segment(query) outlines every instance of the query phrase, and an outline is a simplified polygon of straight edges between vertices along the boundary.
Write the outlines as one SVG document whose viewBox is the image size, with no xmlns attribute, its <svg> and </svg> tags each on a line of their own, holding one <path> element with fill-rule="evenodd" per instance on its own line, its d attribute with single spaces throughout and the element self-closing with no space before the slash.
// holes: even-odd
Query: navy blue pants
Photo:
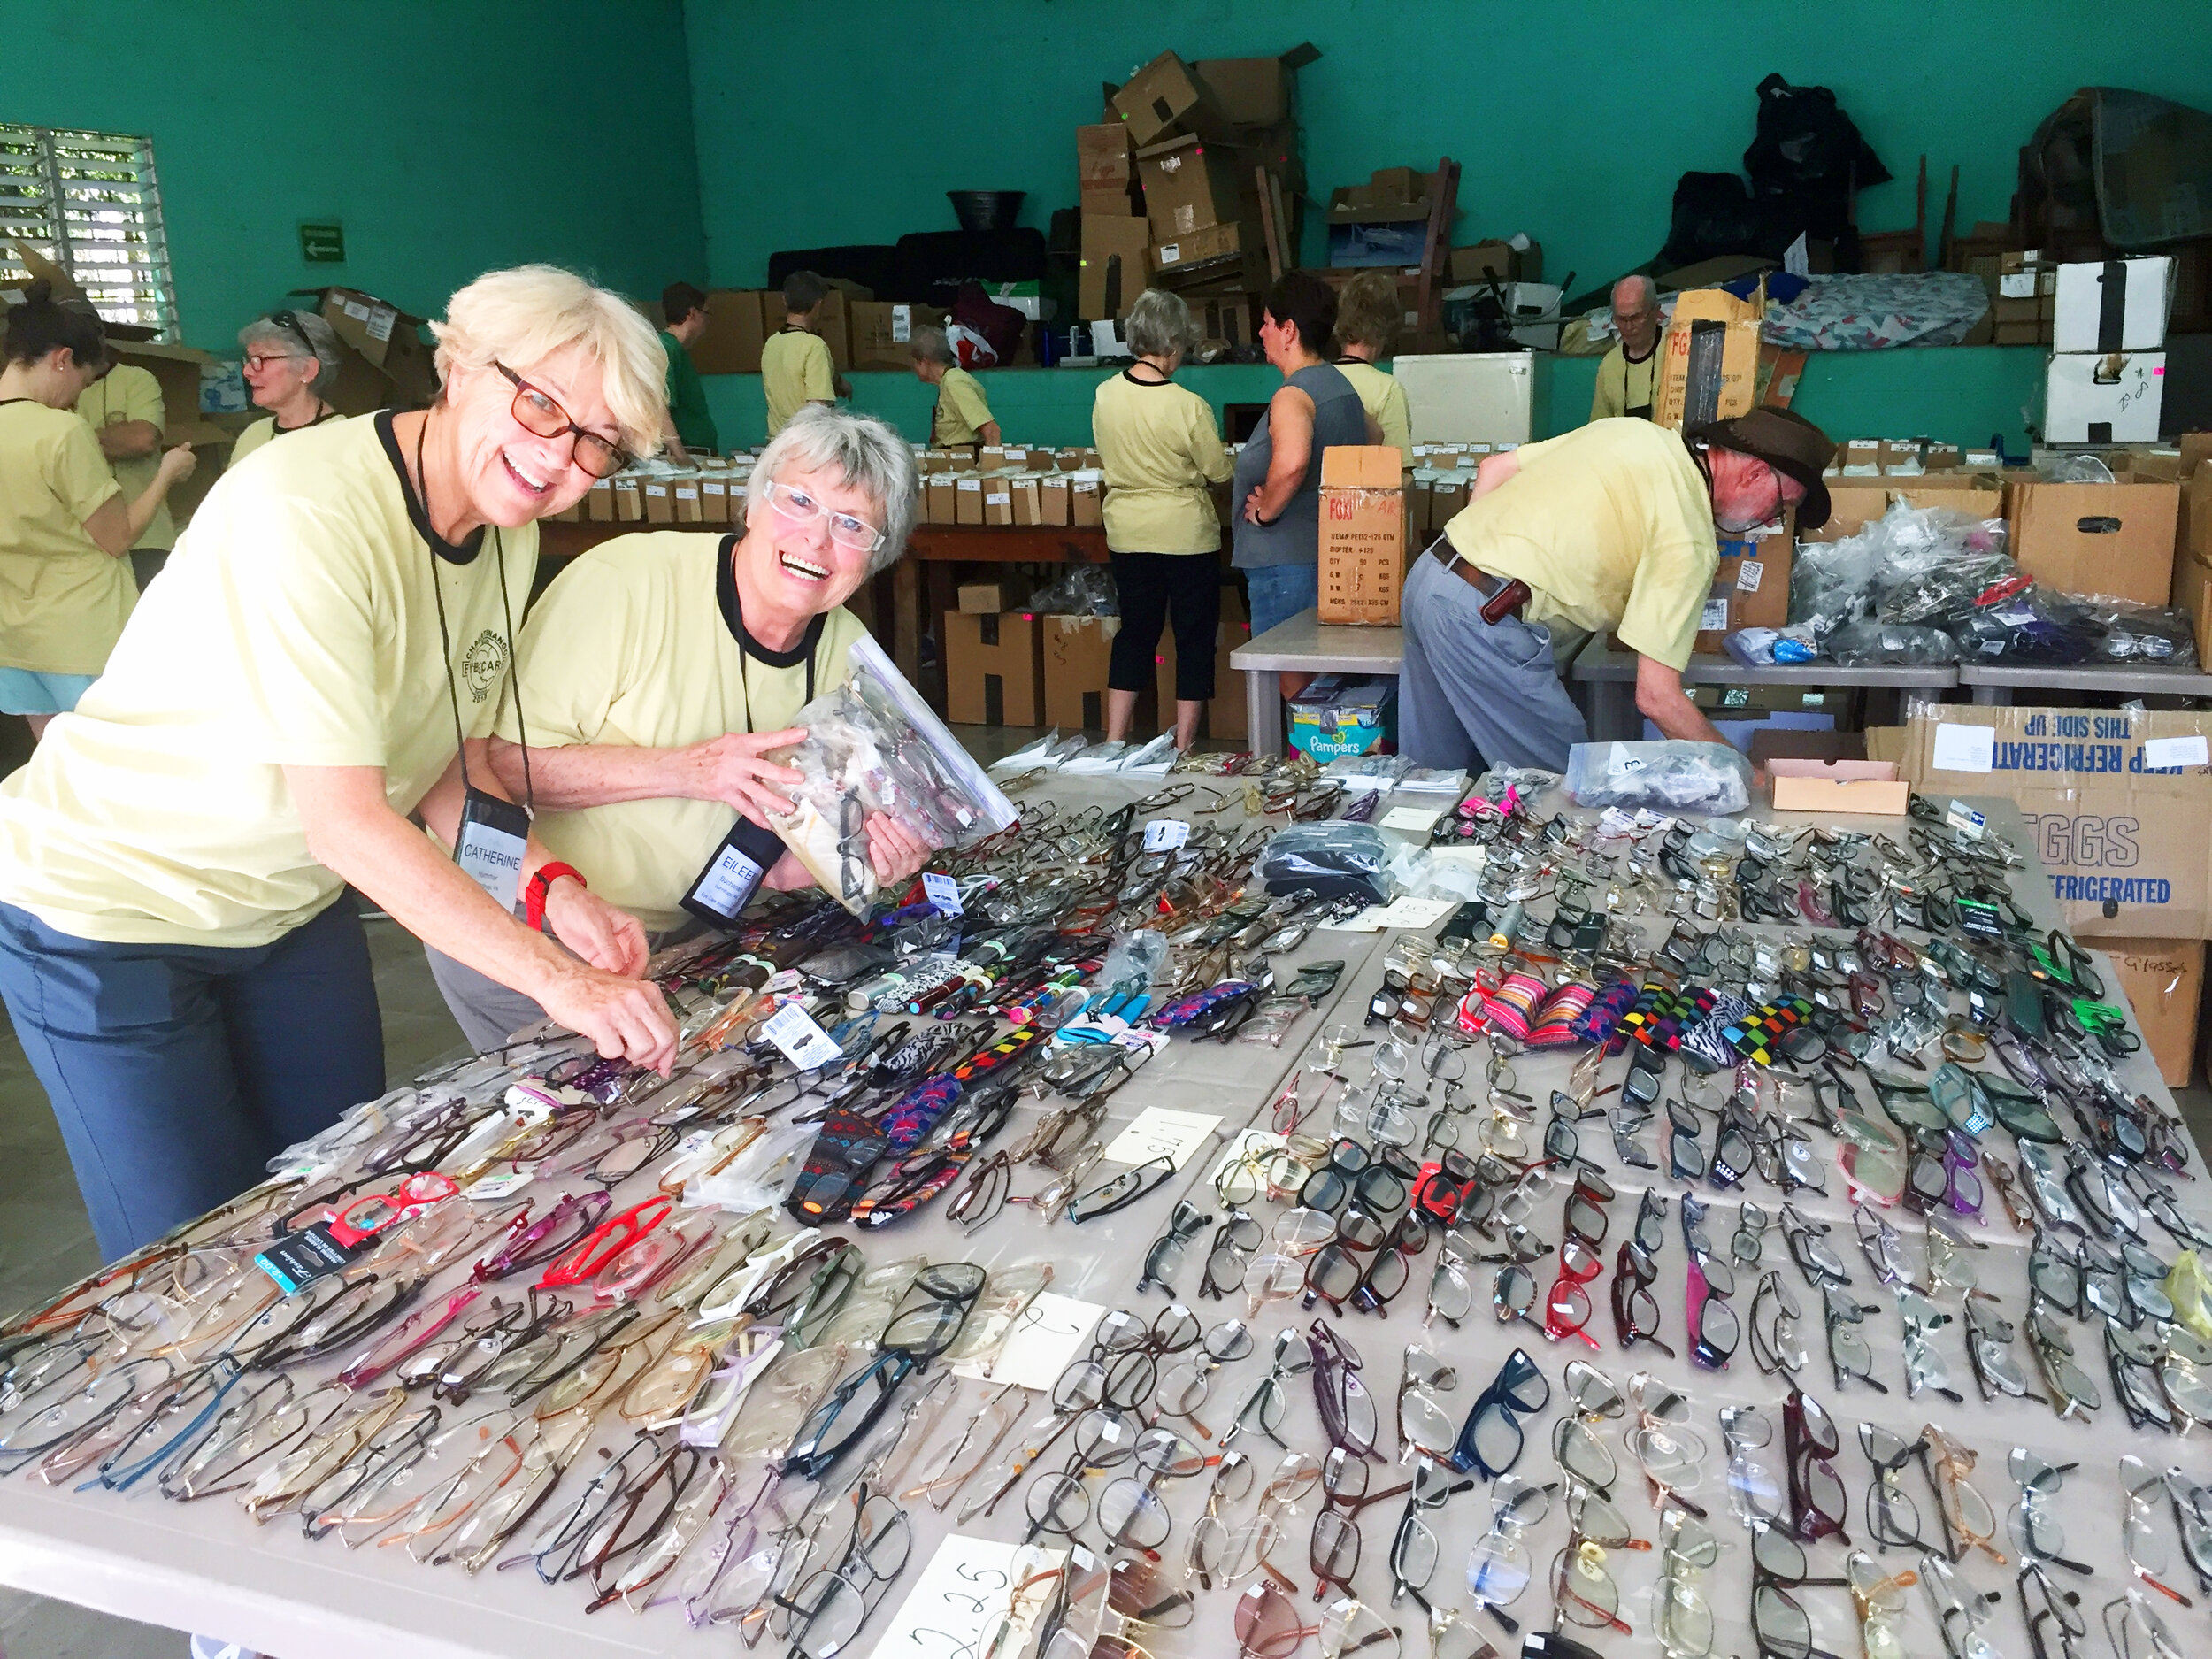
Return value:
<svg viewBox="0 0 2212 1659">
<path fill-rule="evenodd" d="M 49 1094 L 104 1260 L 113 1260 L 265 1179 L 270 1158 L 332 1124 L 349 1106 L 385 1091 L 380 1019 L 365 934 L 352 904 L 342 897 L 310 921 L 265 947 L 234 948 L 97 942 L 57 932 L 27 911 L 0 903 L 0 990 L 27 1059 Z"/>
</svg>

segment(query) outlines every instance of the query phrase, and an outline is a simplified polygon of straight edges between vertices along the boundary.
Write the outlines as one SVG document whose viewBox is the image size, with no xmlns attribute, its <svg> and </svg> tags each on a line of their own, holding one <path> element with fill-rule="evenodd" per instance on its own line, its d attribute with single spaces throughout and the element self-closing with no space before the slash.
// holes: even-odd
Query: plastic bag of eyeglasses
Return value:
<svg viewBox="0 0 2212 1659">
<path fill-rule="evenodd" d="M 1156 929 L 1139 929 L 1118 933 L 1092 982 L 1102 990 L 1127 990 L 1140 995 L 1150 987 L 1168 962 L 1170 946 L 1165 935 Z"/>
<path fill-rule="evenodd" d="M 1391 790 L 1396 787 L 1413 764 L 1407 756 L 1371 752 L 1364 754 L 1336 757 L 1321 769 L 1320 780 L 1325 783 L 1335 783 L 1346 788 L 1357 791 Z"/>
<path fill-rule="evenodd" d="M 1054 580 L 1031 595 L 1024 609 L 1035 614 L 1048 615 L 1118 617 L 1120 613 L 1117 588 L 1109 567 L 1093 564 L 1071 564 Z"/>
<path fill-rule="evenodd" d="M 1565 781 L 1566 793 L 1578 805 L 1586 807 L 1649 807 L 1671 812 L 1731 814 L 1743 810 L 1749 802 L 1750 762 L 1729 746 L 1668 740 L 1655 742 L 1583 743 L 1571 748 Z"/>
<path fill-rule="evenodd" d="M 2071 602 L 2087 623 L 2101 631 L 2096 654 L 2102 660 L 2187 669 L 2200 666 L 2190 614 L 2176 607 L 2150 605 L 2108 595 L 2073 596 Z"/>
<path fill-rule="evenodd" d="M 1863 621 L 1846 625 L 1834 630 L 1825 641 L 1826 654 L 1842 666 L 1947 664 L 1956 660 L 1959 649 L 1953 637 L 1939 627 L 1900 622 Z"/>
<path fill-rule="evenodd" d="M 1945 626 L 1958 643 L 1962 659 L 1983 663 L 1997 660 L 2053 665 L 2077 665 L 2096 659 L 2103 632 L 2085 610 L 2066 595 L 2032 581 L 2015 591 L 2002 591 L 1947 619 Z"/>
<path fill-rule="evenodd" d="M 695 1176 L 687 1182 L 680 1202 L 686 1209 L 717 1209 L 740 1217 L 779 1208 L 816 1134 L 815 1124 L 777 1124 L 720 1169 Z"/>
<path fill-rule="evenodd" d="M 1390 896 L 1386 872 L 1392 849 L 1381 831 L 1371 825 L 1335 823 L 1295 824 L 1270 838 L 1253 871 L 1275 896 L 1305 888 L 1325 902 L 1355 895 L 1375 903 L 1387 902 Z"/>
</svg>

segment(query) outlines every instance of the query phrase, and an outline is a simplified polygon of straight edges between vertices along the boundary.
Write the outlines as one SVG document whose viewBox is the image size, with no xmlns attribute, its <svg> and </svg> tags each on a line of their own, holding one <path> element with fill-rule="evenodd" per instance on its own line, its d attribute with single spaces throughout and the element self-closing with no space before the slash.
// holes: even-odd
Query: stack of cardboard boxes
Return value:
<svg viewBox="0 0 2212 1659">
<path fill-rule="evenodd" d="M 1202 319 L 1209 339 L 1234 346 L 1252 342 L 1255 307 L 1270 275 L 1269 243 L 1295 265 L 1297 204 L 1304 186 L 1293 104 L 1294 72 L 1320 55 L 1309 44 L 1274 58 L 1186 61 L 1164 52 L 1110 94 L 1102 123 L 1077 129 L 1082 212 L 1078 315 L 1086 322 L 1118 321 L 1146 287 L 1156 281 L 1185 294 Z"/>
<path fill-rule="evenodd" d="M 853 369 L 903 370 L 910 366 L 907 343 L 915 326 L 944 322 L 944 313 L 928 305 L 877 302 L 869 288 L 841 279 L 829 279 L 830 290 L 818 313 L 816 329 L 829 347 L 834 368 L 841 373 Z M 763 342 L 785 325 L 785 308 L 780 290 L 715 289 L 708 293 L 708 328 L 688 349 L 701 374 L 758 373 Z"/>
<path fill-rule="evenodd" d="M 927 449 L 918 451 L 918 523 L 936 526 L 1097 527 L 1102 523 L 1103 475 L 1095 449 L 1056 449 L 995 444 L 976 451 Z"/>
<path fill-rule="evenodd" d="M 2052 444 L 2106 444 L 2155 442 L 2159 434 L 2166 367 L 2165 336 L 2173 298 L 2175 261 L 2164 256 L 2059 265 L 2055 269 L 2050 340 L 2054 349 L 2047 373 L 2043 439 Z"/>
</svg>

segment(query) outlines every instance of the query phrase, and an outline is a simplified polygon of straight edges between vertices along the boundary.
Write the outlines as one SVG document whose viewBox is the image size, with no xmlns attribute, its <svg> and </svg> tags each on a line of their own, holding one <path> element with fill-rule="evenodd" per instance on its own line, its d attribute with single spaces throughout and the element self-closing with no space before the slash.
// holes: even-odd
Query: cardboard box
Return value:
<svg viewBox="0 0 2212 1659">
<path fill-rule="evenodd" d="M 1099 527 L 1102 526 L 1102 499 L 1104 488 L 1102 470 L 1093 465 L 1070 475 L 1070 496 L 1071 525 L 1074 527 Z"/>
<path fill-rule="evenodd" d="M 701 522 L 716 525 L 727 524 L 733 521 L 730 507 L 730 480 L 726 474 L 709 472 L 702 475 L 698 484 Z"/>
<path fill-rule="evenodd" d="M 870 301 L 852 301 L 846 305 L 850 318 L 852 360 L 855 368 L 901 371 L 911 369 L 910 342 L 915 327 L 943 325 L 947 314 L 934 306 L 915 303 Z"/>
<path fill-rule="evenodd" d="M 592 522 L 613 522 L 615 518 L 613 483 L 611 480 L 603 479 L 595 481 L 586 493 L 583 503 L 586 519 Z"/>
<path fill-rule="evenodd" d="M 1763 301 L 1760 295 L 1742 301 L 1723 289 L 1692 289 L 1680 295 L 1661 347 L 1663 359 L 1655 418 L 1658 423 L 1678 430 L 1747 412 L 1755 404 Z"/>
<path fill-rule="evenodd" d="M 1426 221 L 1430 212 L 1428 196 L 1429 174 L 1417 168 L 1401 166 L 1375 169 L 1367 184 L 1339 187 L 1332 194 L 1326 219 L 1330 224 L 1407 224 Z"/>
<path fill-rule="evenodd" d="M 1125 124 L 1133 142 L 1141 149 L 1182 132 L 1203 137 L 1224 137 L 1229 124 L 1210 89 L 1198 81 L 1185 62 L 1171 51 L 1164 53 L 1146 65 L 1112 96 L 1111 108 Z"/>
<path fill-rule="evenodd" d="M 1045 526 L 1057 527 L 1069 526 L 1071 522 L 1071 496 L 1072 473 L 1063 472 L 1043 478 L 1040 482 L 1041 522 Z"/>
<path fill-rule="evenodd" d="M 1394 446 L 1331 445 L 1323 451 L 1319 508 L 1317 617 L 1323 624 L 1397 626 L 1405 569 L 1406 528 L 1401 455 Z"/>
<path fill-rule="evenodd" d="M 1502 282 L 1540 282 L 1542 269 L 1541 244 L 1523 238 L 1525 248 L 1504 240 L 1487 239 L 1469 246 L 1450 250 L 1447 274 L 1451 284 L 1483 283 L 1491 279 Z"/>
<path fill-rule="evenodd" d="M 1894 763 L 1777 757 L 1767 763 L 1772 780 L 1772 803 L 1777 810 L 1905 817 L 1912 786 L 1897 779 Z"/>
<path fill-rule="evenodd" d="M 2164 346 L 2174 293 L 2175 261 L 2162 256 L 2060 265 L 2056 270 L 2052 342 L 2057 353 L 2112 353 L 2156 351 Z"/>
<path fill-rule="evenodd" d="M 2108 595 L 2151 604 L 2167 604 L 2172 592 L 2181 487 L 2177 483 L 2152 480 L 2098 484 L 2057 483 L 2035 480 L 2014 483 L 2008 517 L 2012 553 L 2023 568 L 2038 580 L 2065 592 Z"/>
<path fill-rule="evenodd" d="M 1830 542 L 1845 539 L 1881 517 L 1898 501 L 1915 508 L 1944 508 L 1982 518 L 2004 518 L 2008 484 L 2000 473 L 1959 469 L 1930 473 L 1921 479 L 1847 478 L 1832 472 L 1825 478 L 1832 507 L 1826 525 L 1801 534 L 1805 541 Z"/>
<path fill-rule="evenodd" d="M 335 287 L 322 290 L 320 313 L 342 342 L 356 349 L 370 365 L 381 370 L 391 380 L 393 398 L 400 407 L 420 407 L 434 399 L 437 389 L 434 349 L 425 342 L 420 333 L 426 319 L 407 313 L 393 304 L 357 290 Z"/>
<path fill-rule="evenodd" d="M 763 295 L 757 290 L 714 289 L 707 293 L 707 327 L 687 349 L 700 374 L 759 373 L 761 347 L 764 339 Z"/>
<path fill-rule="evenodd" d="M 979 614 L 963 610 L 943 615 L 947 719 L 956 724 L 1032 726 L 1044 725 L 1043 620 L 1033 615 L 1012 611 Z"/>
<path fill-rule="evenodd" d="M 1116 319 L 1124 317 L 1148 284 L 1149 269 L 1150 227 L 1148 219 L 1104 217 L 1086 214 L 1081 220 L 1081 251 L 1079 275 L 1078 314 L 1080 320 Z"/>
<path fill-rule="evenodd" d="M 1240 740 L 1249 736 L 1246 677 L 1230 664 L 1230 653 L 1250 641 L 1251 627 L 1236 588 L 1225 584 L 1221 591 L 1219 624 L 1216 638 L 1215 695 L 1204 704 L 1199 728 L 1200 736 L 1219 740 Z M 1177 653 L 1172 626 L 1164 629 L 1156 657 L 1157 708 L 1162 728 L 1171 727 L 1175 714 Z"/>
<path fill-rule="evenodd" d="M 924 486 L 926 522 L 932 525 L 947 526 L 957 524 L 956 475 L 949 470 L 926 474 Z"/>
<path fill-rule="evenodd" d="M 2104 355 L 2056 354 L 2048 360 L 2043 435 L 2045 442 L 2054 444 L 2154 442 L 2159 435 L 2167 360 L 2163 350 Z"/>
<path fill-rule="evenodd" d="M 987 474 L 982 476 L 983 522 L 987 526 L 1010 526 L 1013 522 L 1013 506 L 1012 479 L 1002 475 Z"/>
<path fill-rule="evenodd" d="M 1440 473 L 1431 486 L 1430 529 L 1440 534 L 1467 504 L 1469 488 L 1473 474 L 1457 468 Z"/>
<path fill-rule="evenodd" d="M 956 509 L 954 523 L 960 526 L 980 526 L 985 521 L 984 504 L 985 481 L 980 474 L 970 472 L 958 475 L 956 480 Z"/>
<path fill-rule="evenodd" d="M 2212 714 L 1953 705 L 1910 725 L 1901 774 L 1921 792 L 1941 798 L 1997 795 L 2012 799 L 2024 816 L 2064 926 L 2078 935 L 2178 938 L 2212 937 L 2212 841 L 2204 832 L 2212 817 Z"/>
<path fill-rule="evenodd" d="M 644 517 L 641 480 L 635 477 L 617 477 L 612 481 L 614 516 L 616 522 L 632 523 L 641 522 Z"/>
<path fill-rule="evenodd" d="M 2176 560 L 2171 603 L 2188 612 L 2193 623 L 2200 663 L 2212 663 L 2212 472 L 2199 459 L 2191 462 L 2187 482 L 2182 488 L 2179 549 Z M 2183 439 L 2185 459 L 2193 442 L 2212 443 L 2204 434 L 2190 434 Z"/>
<path fill-rule="evenodd" d="M 1083 190 L 1125 188 L 1137 177 L 1134 154 L 1127 126 L 1119 121 L 1077 127 L 1076 131 L 1079 184 Z"/>
<path fill-rule="evenodd" d="M 1289 740 L 1293 747 L 1324 764 L 1335 758 L 1362 755 L 1394 747 L 1397 682 L 1396 677 L 1355 677 L 1325 672 L 1314 678 L 1301 696 L 1290 703 Z"/>
<path fill-rule="evenodd" d="M 1133 183 L 1086 188 L 1079 192 L 1079 209 L 1083 217 L 1143 219 L 1145 212 L 1141 192 Z"/>
<path fill-rule="evenodd" d="M 1295 71 L 1316 61 L 1322 53 L 1309 42 L 1275 57 L 1196 60 L 1189 67 L 1211 95 L 1225 120 L 1244 127 L 1272 127 L 1291 118 Z"/>
<path fill-rule="evenodd" d="M 1219 262 L 1244 262 L 1248 252 L 1256 257 L 1264 242 L 1256 227 L 1240 223 L 1228 223 L 1199 229 L 1160 243 L 1152 251 L 1152 265 L 1162 273 L 1187 272 Z"/>
<path fill-rule="evenodd" d="M 956 602 L 959 613 L 975 615 L 995 614 L 1014 609 L 1013 597 L 1017 583 L 1002 579 L 988 581 L 960 584 L 956 589 Z"/>
<path fill-rule="evenodd" d="M 1032 527 L 1043 524 L 1041 508 L 1041 478 L 1036 473 L 1025 472 L 1011 480 L 1013 523 L 1018 526 Z"/>
<path fill-rule="evenodd" d="M 1184 135 L 1137 151 L 1137 160 L 1146 209 L 1156 242 L 1164 243 L 1240 218 L 1240 203 L 1252 193 L 1248 173 L 1240 188 L 1233 154 L 1221 146 Z"/>
<path fill-rule="evenodd" d="M 671 481 L 664 478 L 648 478 L 641 482 L 643 522 L 655 525 L 666 525 L 674 523 L 674 509 Z"/>
<path fill-rule="evenodd" d="M 2124 988 L 2136 1024 L 2166 1083 L 2176 1087 L 2188 1085 L 2193 1071 L 2206 944 L 2201 939 L 2100 938 L 2095 947 L 2105 953 L 2113 973 Z"/>
<path fill-rule="evenodd" d="M 703 521 L 701 502 L 701 488 L 699 480 L 679 479 L 673 482 L 672 494 L 675 523 L 683 524 L 696 524 Z"/>
<path fill-rule="evenodd" d="M 1119 618 L 1053 616 L 1043 617 L 1043 718 L 1040 723 L 1071 730 L 1103 730 L 1105 697 L 1112 641 L 1120 626 Z"/>
<path fill-rule="evenodd" d="M 1717 654 L 1724 651 L 1725 634 L 1747 626 L 1780 627 L 1787 623 L 1790 580 L 1794 557 L 1791 520 L 1787 514 L 1780 524 L 1739 535 L 1719 534 L 1720 557 L 1694 648 L 1698 653 Z"/>
</svg>

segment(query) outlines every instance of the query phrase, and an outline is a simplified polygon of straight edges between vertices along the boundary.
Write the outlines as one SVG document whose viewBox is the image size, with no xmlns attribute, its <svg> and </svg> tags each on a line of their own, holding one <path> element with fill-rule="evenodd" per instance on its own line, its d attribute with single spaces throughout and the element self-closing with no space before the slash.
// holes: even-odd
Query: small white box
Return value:
<svg viewBox="0 0 2212 1659">
<path fill-rule="evenodd" d="M 2103 262 L 2062 264 L 2058 267 L 2053 329 L 2053 349 L 2060 354 L 2155 351 L 2164 345 L 2175 282 L 2175 262 L 2169 257 L 2149 257 Z M 2114 337 L 2106 338 L 2105 323 L 2108 295 L 2114 296 Z"/>
<path fill-rule="evenodd" d="M 2104 354 L 2085 353 L 2054 355 L 2047 368 L 2044 441 L 2055 444 L 2106 444 L 2154 442 L 2158 438 L 2167 359 L 2164 352 Z"/>
</svg>

